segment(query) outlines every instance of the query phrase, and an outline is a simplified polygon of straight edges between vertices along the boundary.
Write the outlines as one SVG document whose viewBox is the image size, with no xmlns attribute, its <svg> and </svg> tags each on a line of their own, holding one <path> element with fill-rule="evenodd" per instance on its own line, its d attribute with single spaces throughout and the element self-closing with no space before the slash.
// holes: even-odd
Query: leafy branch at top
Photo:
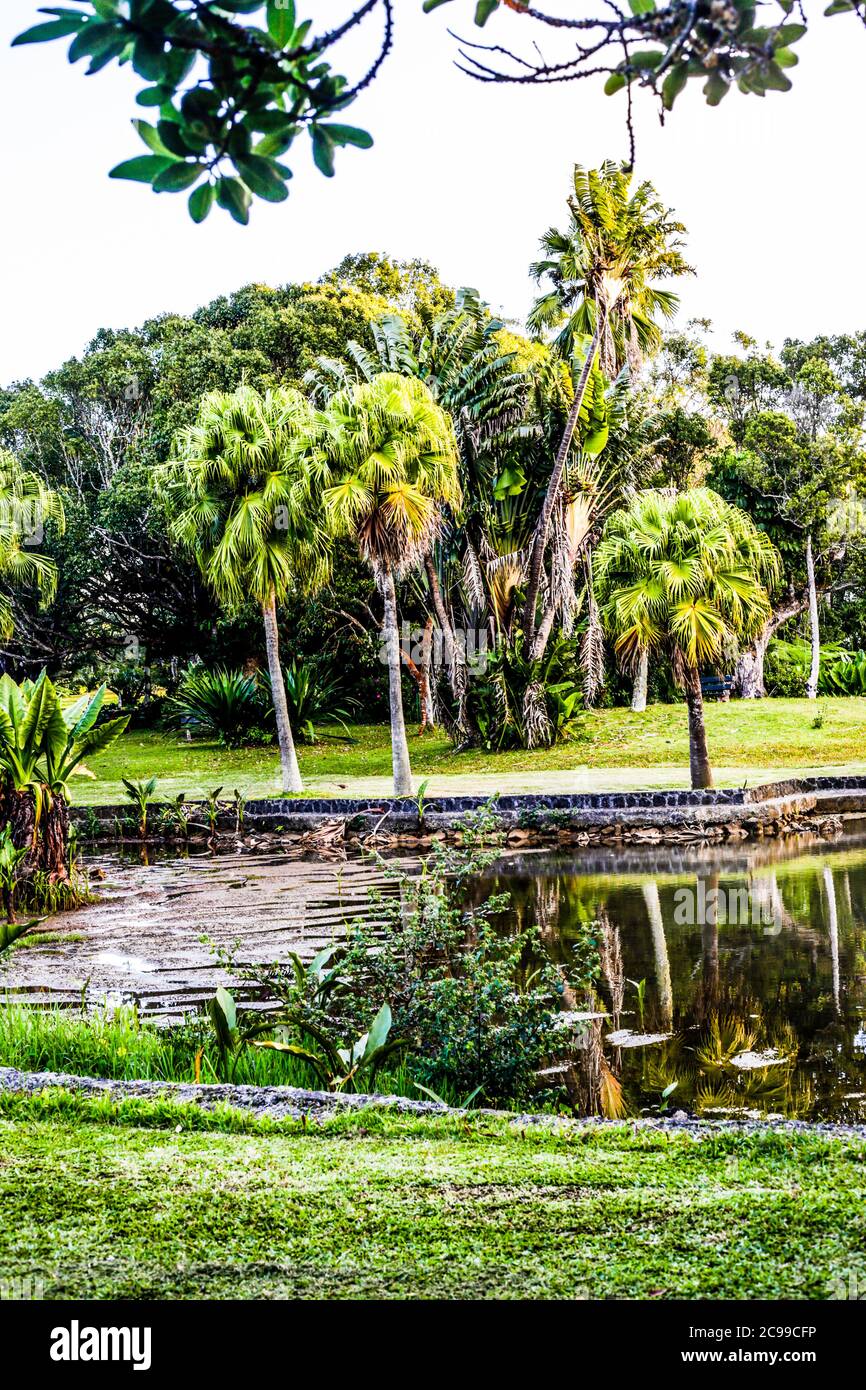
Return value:
<svg viewBox="0 0 866 1390">
<path fill-rule="evenodd" d="M 549 13 L 521 0 L 476 0 L 475 24 L 482 27 L 498 9 L 507 9 L 553 33 L 568 46 L 555 58 L 547 58 L 535 43 L 530 57 L 501 44 L 482 44 L 455 37 L 459 45 L 458 68 L 482 82 L 540 85 L 606 75 L 604 90 L 610 95 L 626 90 L 631 164 L 636 150 L 631 102 L 634 88 L 648 88 L 658 100 L 662 120 L 690 79 L 701 80 L 707 104 L 716 107 L 735 85 L 740 91 L 764 97 L 768 91 L 788 91 L 792 84 L 786 72 L 799 62 L 792 48 L 808 31 L 801 0 L 728 0 L 627 0 L 624 6 L 610 0 L 599 6 L 600 13 L 569 16 Z M 866 0 L 831 0 L 824 16 L 853 13 L 866 25 Z M 758 11 L 774 10 L 775 23 L 758 24 Z M 429 12 L 453 0 L 424 0 L 423 8 Z"/>
<path fill-rule="evenodd" d="M 369 149 L 373 141 L 366 131 L 334 120 L 374 78 L 392 45 L 393 0 L 365 0 L 338 26 L 315 37 L 310 20 L 297 20 L 294 0 L 94 0 L 72 0 L 76 6 L 42 7 L 46 19 L 14 39 L 15 46 L 71 37 L 69 61 L 88 60 L 88 76 L 114 62 L 130 65 L 146 84 L 137 95 L 138 105 L 156 112 L 156 124 L 140 119 L 132 122 L 149 152 L 117 165 L 110 176 L 150 184 L 156 192 L 190 192 L 189 212 L 195 222 L 204 221 L 215 203 L 246 225 L 254 195 L 271 202 L 285 201 L 292 172 L 282 159 L 304 128 L 309 132 L 315 164 L 325 176 L 333 176 L 335 149 L 346 145 Z M 378 10 L 385 21 L 379 50 L 364 74 L 352 84 L 326 61 L 331 48 Z M 257 12 L 265 28 L 238 20 Z"/>
<path fill-rule="evenodd" d="M 333 176 L 335 150 L 342 146 L 371 147 L 369 133 L 334 119 L 375 79 L 393 44 L 394 0 L 358 0 L 346 19 L 320 34 L 312 34 L 312 20 L 297 20 L 295 0 L 71 0 L 71 4 L 41 8 L 45 20 L 14 39 L 15 46 L 71 37 L 70 61 L 87 60 L 90 75 L 112 63 L 130 64 L 146 84 L 137 95 L 138 105 L 156 110 L 156 125 L 140 119 L 133 123 L 149 152 L 117 165 L 111 176 L 150 184 L 156 192 L 189 192 L 189 211 L 195 222 L 204 221 L 215 203 L 246 225 L 254 196 L 276 203 L 286 200 L 292 171 L 282 160 L 302 130 L 309 131 L 315 164 L 324 175 Z M 791 89 L 788 71 L 799 61 L 793 48 L 808 31 L 802 0 L 630 0 L 603 0 L 595 14 L 554 15 L 521 0 L 473 0 L 475 24 L 482 27 L 500 8 L 512 12 L 509 19 L 542 27 L 567 46 L 555 57 L 546 57 L 535 43 L 528 57 L 503 44 L 486 44 L 459 38 L 458 68 L 482 82 L 540 85 L 602 76 L 607 94 L 625 91 L 631 163 L 634 159 L 633 93 L 642 87 L 654 93 L 663 119 L 690 80 L 700 80 L 707 103 L 716 107 L 733 87 L 759 96 Z M 365 72 L 354 83 L 334 70 L 328 58 L 341 40 L 377 14 L 383 24 L 377 49 Z M 831 0 L 824 15 L 852 14 L 866 26 L 866 0 Z M 427 13 L 454 0 L 422 0 Z M 769 10 L 775 22 L 757 23 Z"/>
</svg>

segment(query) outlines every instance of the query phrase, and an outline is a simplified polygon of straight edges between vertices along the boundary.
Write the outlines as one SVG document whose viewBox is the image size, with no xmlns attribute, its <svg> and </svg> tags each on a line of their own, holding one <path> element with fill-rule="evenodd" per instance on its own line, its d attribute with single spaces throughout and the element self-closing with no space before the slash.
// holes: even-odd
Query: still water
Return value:
<svg viewBox="0 0 866 1390">
<path fill-rule="evenodd" d="M 680 1110 L 719 1118 L 774 1114 L 813 1120 L 866 1121 L 866 821 L 858 821 L 835 841 L 821 841 L 810 837 L 725 848 L 644 847 L 563 855 L 531 854 L 509 859 L 494 872 L 497 890 L 510 890 L 515 921 L 537 924 L 548 952 L 567 970 L 575 942 L 593 922 L 599 947 L 599 972 L 593 988 L 570 1000 L 576 1041 L 573 1056 L 578 1098 L 589 1109 L 608 1114 Z"/>
</svg>

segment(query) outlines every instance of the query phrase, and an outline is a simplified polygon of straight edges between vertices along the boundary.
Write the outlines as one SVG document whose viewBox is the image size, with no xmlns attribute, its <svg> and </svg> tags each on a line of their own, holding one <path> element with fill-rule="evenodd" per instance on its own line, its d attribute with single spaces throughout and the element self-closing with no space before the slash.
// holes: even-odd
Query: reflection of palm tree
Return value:
<svg viewBox="0 0 866 1390">
<path fill-rule="evenodd" d="M 709 890 L 705 896 L 704 902 L 713 904 L 707 907 L 701 926 L 702 958 L 702 1009 L 705 1016 L 718 1007 L 720 988 L 718 916 L 718 902 L 719 874 L 715 873 L 708 878 Z"/>
<path fill-rule="evenodd" d="M 670 967 L 658 886 L 656 880 L 652 879 L 642 883 L 642 891 L 647 910 L 651 930 L 660 1010 L 663 1024 L 667 1029 L 671 1026 L 673 1018 L 673 1000 Z"/>
<path fill-rule="evenodd" d="M 832 974 L 832 983 L 834 1003 L 837 1015 L 841 1013 L 840 990 L 840 967 L 838 917 L 834 878 L 831 868 L 825 865 L 823 871 L 823 881 L 827 905 Z"/>
</svg>

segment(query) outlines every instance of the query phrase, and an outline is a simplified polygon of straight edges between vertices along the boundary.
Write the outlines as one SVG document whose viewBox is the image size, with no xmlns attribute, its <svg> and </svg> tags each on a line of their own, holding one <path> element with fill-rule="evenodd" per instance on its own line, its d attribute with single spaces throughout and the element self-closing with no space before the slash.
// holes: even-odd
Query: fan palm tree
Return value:
<svg viewBox="0 0 866 1390">
<path fill-rule="evenodd" d="M 394 795 L 411 795 L 412 781 L 401 694 L 401 657 L 398 633 L 395 577 L 420 567 L 441 526 L 442 507 L 458 507 L 461 499 L 457 452 L 452 422 L 425 384 L 413 376 L 385 373 L 337 392 L 319 415 L 309 442 L 309 466 L 317 482 L 327 523 L 333 535 L 354 537 L 362 557 L 372 568 L 384 605 L 384 639 L 388 662 Z"/>
<path fill-rule="evenodd" d="M 281 388 L 262 394 L 246 384 L 230 394 L 214 392 L 202 398 L 196 422 L 181 433 L 176 442 L 177 459 L 157 469 L 157 487 L 166 502 L 171 537 L 195 557 L 207 585 L 230 610 L 251 598 L 260 605 L 264 623 L 267 655 L 285 792 L 303 790 L 290 722 L 279 651 L 277 606 L 295 585 L 313 587 L 328 578 L 329 550 L 327 535 L 314 505 L 303 450 L 299 445 L 310 429 L 311 408 L 300 392 Z"/>
<path fill-rule="evenodd" d="M 525 635 L 534 655 L 541 656 L 551 625 L 538 624 L 536 611 L 549 532 L 572 440 L 595 362 L 612 379 L 624 364 L 636 369 L 643 355 L 656 349 L 662 339 L 657 317 L 670 318 L 678 305 L 677 297 L 655 282 L 690 272 L 680 250 L 683 227 L 661 203 L 651 183 L 643 182 L 632 194 L 630 171 L 609 161 L 596 171 L 574 166 L 573 193 L 568 199 L 569 221 L 565 231 L 550 229 L 542 239 L 543 258 L 530 267 L 537 281 L 547 280 L 550 286 L 537 300 L 528 317 L 529 330 L 538 334 L 557 328 L 553 348 L 567 361 L 583 350 L 583 361 L 536 528 L 530 560 L 524 616 Z"/>
<path fill-rule="evenodd" d="M 34 587 L 43 603 L 50 602 L 56 590 L 57 572 L 54 561 L 33 548 L 33 542 L 46 521 L 52 520 L 61 531 L 65 521 L 62 499 L 38 475 L 24 468 L 11 452 L 0 448 L 0 578 L 17 588 Z M 7 638 L 12 635 L 14 624 L 11 601 L 7 595 L 0 593 L 0 636 Z"/>
<path fill-rule="evenodd" d="M 441 634 L 458 729 L 466 737 L 466 655 L 456 631 L 448 579 L 461 586 L 467 574 L 481 610 L 492 607 L 493 597 L 484 562 L 492 558 L 490 534 L 496 479 L 509 456 L 524 445 L 527 431 L 528 379 L 504 337 L 505 323 L 491 315 L 475 289 L 464 287 L 457 292 L 455 303 L 416 331 L 402 314 L 388 314 L 370 325 L 374 348 L 369 349 L 352 340 L 347 346 L 348 362 L 321 356 L 303 379 L 315 403 L 324 406 L 334 393 L 387 372 L 416 377 L 425 383 L 437 403 L 451 416 L 457 446 L 464 503 L 459 527 L 446 527 L 439 545 L 429 550 L 423 560 L 430 599 Z"/>
<path fill-rule="evenodd" d="M 706 488 L 676 494 L 648 491 L 637 494 L 630 506 L 610 515 L 595 556 L 595 575 L 602 604 L 602 622 L 625 669 L 634 670 L 644 652 L 665 652 L 671 657 L 677 678 L 684 688 L 688 710 L 692 788 L 713 786 L 704 722 L 700 668 L 717 664 L 761 628 L 771 609 L 766 586 L 779 575 L 779 556 L 767 535 L 758 529 L 747 514 Z"/>
</svg>

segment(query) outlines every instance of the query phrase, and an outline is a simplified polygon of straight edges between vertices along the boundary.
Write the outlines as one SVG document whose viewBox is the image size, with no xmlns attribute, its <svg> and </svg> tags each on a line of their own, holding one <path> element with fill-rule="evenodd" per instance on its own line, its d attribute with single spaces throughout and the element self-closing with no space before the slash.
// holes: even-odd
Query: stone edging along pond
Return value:
<svg viewBox="0 0 866 1390">
<path fill-rule="evenodd" d="M 492 800 L 481 795 L 431 796 L 420 806 L 415 798 L 347 798 L 288 797 L 251 800 L 243 808 L 246 833 L 314 835 L 333 822 L 341 823 L 345 843 L 375 832 L 378 843 L 416 844 L 419 837 L 459 831 L 461 819 L 490 805 L 512 843 L 612 843 L 759 838 L 808 830 L 834 835 L 840 827 L 839 815 L 866 813 L 866 776 L 796 778 L 760 786 L 696 791 L 685 790 L 581 793 L 503 793 Z M 118 829 L 130 819 L 129 803 L 72 809 L 72 818 L 85 838 L 122 839 Z M 235 814 L 227 802 L 216 823 L 220 834 L 231 834 L 235 827 Z M 190 802 L 188 808 L 204 813 L 204 803 Z"/>
<path fill-rule="evenodd" d="M 610 1121 L 599 1116 L 575 1117 L 480 1109 L 469 1112 L 439 1103 L 381 1094 L 338 1094 L 287 1087 L 142 1081 L 119 1081 L 48 1072 L 24 1072 L 0 1066 L 0 1092 L 33 1096 L 54 1090 L 120 1102 L 127 1100 L 157 1100 L 196 1105 L 207 1111 L 222 1106 L 275 1121 L 302 1119 L 319 1123 L 342 1113 L 383 1110 L 406 1116 L 427 1117 L 474 1114 L 506 1120 L 522 1128 L 533 1126 L 574 1130 L 624 1128 L 634 1130 L 661 1130 L 687 1133 L 696 1138 L 720 1133 L 779 1132 L 804 1133 L 866 1142 L 866 1125 L 799 1121 L 780 1118 L 755 1118 L 710 1120 L 693 1118 L 680 1111 L 664 1116 L 646 1116 Z"/>
</svg>

